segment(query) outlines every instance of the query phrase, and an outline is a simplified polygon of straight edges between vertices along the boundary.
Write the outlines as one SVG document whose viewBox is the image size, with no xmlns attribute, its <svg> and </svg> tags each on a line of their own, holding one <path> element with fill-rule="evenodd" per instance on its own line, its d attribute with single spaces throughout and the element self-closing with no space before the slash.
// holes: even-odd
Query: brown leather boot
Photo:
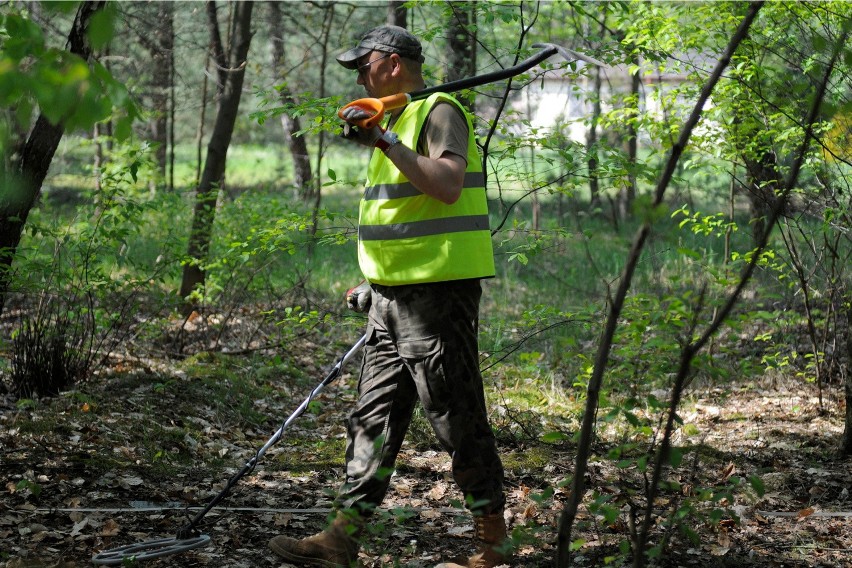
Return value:
<svg viewBox="0 0 852 568">
<path fill-rule="evenodd" d="M 474 517 L 478 553 L 468 558 L 459 561 L 439 564 L 434 568 L 491 568 L 508 563 L 511 559 L 511 554 L 507 537 L 507 531 L 502 512 L 494 514 Z"/>
<path fill-rule="evenodd" d="M 359 522 L 342 513 L 338 513 L 337 517 L 327 529 L 315 535 L 299 540 L 280 535 L 272 538 L 269 542 L 270 548 L 277 554 L 289 562 L 297 564 L 328 567 L 350 567 L 357 559 L 359 545 L 356 539 L 361 530 Z"/>
</svg>

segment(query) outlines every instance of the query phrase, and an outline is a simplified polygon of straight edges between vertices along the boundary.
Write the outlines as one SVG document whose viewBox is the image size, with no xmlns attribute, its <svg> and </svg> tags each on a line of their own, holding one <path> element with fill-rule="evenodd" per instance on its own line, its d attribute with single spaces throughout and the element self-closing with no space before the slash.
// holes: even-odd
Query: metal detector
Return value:
<svg viewBox="0 0 852 568">
<path fill-rule="evenodd" d="M 236 483 L 243 477 L 252 471 L 268 450 L 280 440 L 285 429 L 307 410 L 310 403 L 323 388 L 339 377 L 343 366 L 365 343 L 368 336 L 364 335 L 340 358 L 322 382 L 312 390 L 308 396 L 294 412 L 290 415 L 273 435 L 239 471 L 229 479 L 225 487 L 185 526 L 179 530 L 173 538 L 153 539 L 136 544 L 123 546 L 100 552 L 91 559 L 95 565 L 121 565 L 127 562 L 150 560 L 208 545 L 211 539 L 208 535 L 200 534 L 196 526 L 212 508 L 225 498 Z"/>
<path fill-rule="evenodd" d="M 514 66 L 481 75 L 466 78 L 408 93 L 399 93 L 380 98 L 364 98 L 353 101 L 342 107 L 338 112 L 338 117 L 347 120 L 342 111 L 351 107 L 357 107 L 372 114 L 367 118 L 352 120 L 352 123 L 362 128 L 371 128 L 379 124 L 383 117 L 385 112 L 405 106 L 410 102 L 425 99 L 435 93 L 448 93 L 480 86 L 512 77 L 524 72 L 552 56 L 557 54 L 569 62 L 578 60 L 601 67 L 606 66 L 603 62 L 584 54 L 550 43 L 536 43 L 531 47 L 540 48 L 540 51 Z"/>
</svg>

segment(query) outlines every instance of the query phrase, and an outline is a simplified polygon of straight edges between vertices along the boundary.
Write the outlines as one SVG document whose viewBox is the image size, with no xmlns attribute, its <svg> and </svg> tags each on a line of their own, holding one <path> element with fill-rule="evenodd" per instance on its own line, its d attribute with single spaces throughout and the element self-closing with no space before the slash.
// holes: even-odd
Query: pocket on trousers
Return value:
<svg viewBox="0 0 852 568">
<path fill-rule="evenodd" d="M 358 381 L 358 392 L 362 392 L 371 375 L 366 370 L 371 367 L 370 361 L 375 359 L 375 352 L 378 341 L 375 327 L 370 323 L 368 323 L 365 331 L 366 339 L 364 353 L 362 357 L 361 366 Z"/>
<path fill-rule="evenodd" d="M 397 345 L 398 352 L 414 375 L 414 378 L 420 398 L 425 410 L 431 412 L 440 412 L 448 408 L 451 394 L 446 378 L 443 365 L 444 348 L 440 335 L 433 335 L 422 339 L 403 341 L 399 341 Z"/>
</svg>

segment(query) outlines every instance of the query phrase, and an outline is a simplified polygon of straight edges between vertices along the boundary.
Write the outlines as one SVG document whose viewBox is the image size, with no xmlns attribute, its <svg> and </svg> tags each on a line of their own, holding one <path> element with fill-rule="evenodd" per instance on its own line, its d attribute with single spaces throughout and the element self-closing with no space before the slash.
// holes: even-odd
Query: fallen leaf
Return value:
<svg viewBox="0 0 852 568">
<path fill-rule="evenodd" d="M 460 526 L 450 527 L 447 531 L 448 534 L 456 536 L 459 536 L 473 531 L 473 525 L 462 525 Z"/>
<path fill-rule="evenodd" d="M 113 536 L 117 535 L 120 531 L 120 527 L 118 523 L 113 519 L 108 519 L 103 525 L 100 533 L 102 537 L 103 536 Z"/>
<path fill-rule="evenodd" d="M 809 507 L 801 510 L 798 513 L 798 518 L 805 518 L 811 515 L 816 511 L 813 507 Z"/>
<path fill-rule="evenodd" d="M 120 486 L 125 489 L 129 489 L 130 487 L 134 487 L 139 486 L 144 484 L 144 480 L 139 477 L 122 477 L 119 482 Z"/>
<path fill-rule="evenodd" d="M 427 494 L 428 498 L 435 500 L 441 500 L 445 496 L 447 489 L 447 484 L 443 483 L 436 483 L 432 488 Z"/>
<path fill-rule="evenodd" d="M 89 519 L 85 518 L 80 521 L 75 523 L 70 533 L 70 536 L 74 537 L 79 535 L 83 529 L 87 526 Z"/>
</svg>

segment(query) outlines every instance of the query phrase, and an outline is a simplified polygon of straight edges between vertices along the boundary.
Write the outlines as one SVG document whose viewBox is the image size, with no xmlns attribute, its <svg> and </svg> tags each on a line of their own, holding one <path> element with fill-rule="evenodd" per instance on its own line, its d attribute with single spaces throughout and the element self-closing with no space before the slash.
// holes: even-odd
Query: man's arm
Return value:
<svg viewBox="0 0 852 568">
<path fill-rule="evenodd" d="M 454 204 L 461 195 L 466 169 L 466 160 L 460 156 L 449 152 L 444 152 L 441 157 L 435 159 L 421 155 L 409 148 L 401 144 L 396 144 L 387 150 L 386 155 L 409 181 L 420 191 L 447 204 Z"/>
<path fill-rule="evenodd" d="M 386 155 L 409 181 L 423 193 L 448 204 L 454 204 L 460 197 L 467 167 L 467 148 L 469 129 L 466 118 L 452 103 L 443 102 L 435 105 L 426 120 L 422 132 L 421 140 L 414 150 L 397 143 L 386 150 Z M 383 134 L 377 126 L 369 130 L 354 129 L 345 132 L 344 136 L 368 147 L 375 147 L 376 140 Z M 352 121 L 369 116 L 356 107 L 350 107 L 347 119 Z"/>
</svg>

